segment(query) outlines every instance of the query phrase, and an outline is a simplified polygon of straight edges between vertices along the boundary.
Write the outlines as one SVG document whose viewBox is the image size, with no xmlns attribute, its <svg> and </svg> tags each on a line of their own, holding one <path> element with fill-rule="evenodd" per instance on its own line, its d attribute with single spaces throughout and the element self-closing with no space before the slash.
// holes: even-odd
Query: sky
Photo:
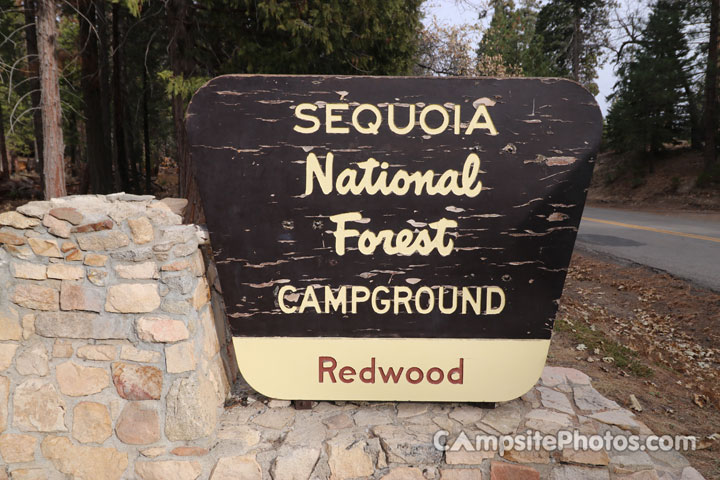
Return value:
<svg viewBox="0 0 720 480">
<path fill-rule="evenodd" d="M 428 0 L 424 6 L 426 14 L 425 22 L 433 15 L 442 23 L 453 24 L 473 23 L 478 15 L 477 5 L 482 2 L 475 0 Z M 613 64 L 607 62 L 599 71 L 597 81 L 599 89 L 599 94 L 595 97 L 604 115 L 606 114 L 609 106 L 606 97 L 610 94 L 616 81 L 616 77 L 613 71 Z M 639 0 L 620 0 L 621 9 L 628 9 L 639 3 Z"/>
</svg>

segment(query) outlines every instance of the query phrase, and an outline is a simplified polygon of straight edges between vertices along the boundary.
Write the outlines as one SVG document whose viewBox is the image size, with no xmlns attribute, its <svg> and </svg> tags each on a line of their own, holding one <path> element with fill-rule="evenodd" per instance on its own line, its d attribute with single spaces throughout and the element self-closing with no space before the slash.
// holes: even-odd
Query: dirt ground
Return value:
<svg viewBox="0 0 720 480">
<path fill-rule="evenodd" d="M 636 414 L 658 435 L 693 435 L 701 437 L 700 450 L 685 453 L 692 465 L 708 479 L 720 479 L 720 328 L 720 294 L 697 287 L 689 283 L 641 266 L 619 265 L 577 250 L 573 256 L 555 325 L 548 364 L 578 368 L 591 376 L 595 387 L 605 395 L 628 408 L 632 407 L 630 395 L 634 394 L 643 409 Z"/>
<path fill-rule="evenodd" d="M 704 168 L 702 153 L 684 148 L 680 148 L 666 152 L 653 159 L 653 172 L 649 173 L 649 163 L 632 154 L 601 153 L 597 158 L 590 190 L 588 194 L 588 201 L 594 205 L 627 208 L 637 208 L 650 211 L 664 210 L 720 211 L 720 189 L 718 185 L 699 187 L 698 180 Z"/>
</svg>

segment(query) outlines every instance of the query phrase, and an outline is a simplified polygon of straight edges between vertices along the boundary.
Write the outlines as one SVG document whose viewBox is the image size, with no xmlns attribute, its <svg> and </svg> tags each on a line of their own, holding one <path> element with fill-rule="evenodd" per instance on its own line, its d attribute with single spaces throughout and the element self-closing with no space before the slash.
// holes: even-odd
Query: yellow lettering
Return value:
<svg viewBox="0 0 720 480">
<path fill-rule="evenodd" d="M 359 235 L 359 231 L 355 230 L 345 230 L 345 222 L 361 220 L 362 216 L 359 212 L 349 212 L 335 215 L 329 217 L 331 221 L 335 222 L 337 225 L 337 229 L 333 234 L 336 240 L 336 253 L 341 256 L 345 254 L 345 239 L 357 236 Z"/>
<path fill-rule="evenodd" d="M 395 117 L 394 104 L 388 104 L 388 123 L 390 130 L 394 133 L 402 135 L 409 133 L 413 129 L 414 125 L 415 113 L 415 105 L 413 104 L 409 105 L 409 115 L 408 122 L 406 126 L 401 128 L 395 124 Z"/>
<path fill-rule="evenodd" d="M 462 187 L 461 192 L 468 197 L 473 198 L 477 196 L 482 191 L 482 181 L 477 180 L 477 184 L 473 186 L 476 180 L 480 170 L 480 160 L 477 154 L 471 153 L 466 159 L 463 169 L 462 176 Z"/>
<path fill-rule="evenodd" d="M 418 313 L 423 314 L 428 314 L 433 310 L 435 302 L 435 298 L 434 293 L 430 287 L 426 286 L 421 286 L 415 294 L 415 307 Z M 422 307 L 421 297 L 422 293 L 428 295 L 428 307 Z"/>
<path fill-rule="evenodd" d="M 320 120 L 314 116 L 307 114 L 303 113 L 304 110 L 316 111 L 318 107 L 316 105 L 309 103 L 300 103 L 295 109 L 295 115 L 298 119 L 311 122 L 313 126 L 305 127 L 297 125 L 293 126 L 293 130 L 300 133 L 307 134 L 314 133 L 319 130 L 320 126 Z"/>
<path fill-rule="evenodd" d="M 362 286 L 353 286 L 351 289 L 351 313 L 357 313 L 357 304 L 363 302 L 367 301 L 370 297 L 370 292 L 369 288 Z"/>
<path fill-rule="evenodd" d="M 486 288 L 486 309 L 485 313 L 489 315 L 500 314 L 503 310 L 506 302 L 505 298 L 505 294 L 502 288 L 495 286 L 491 286 Z M 492 306 L 492 294 L 498 294 L 500 298 L 500 305 L 496 307 Z"/>
<path fill-rule="evenodd" d="M 357 187 L 356 182 L 357 172 L 352 169 L 344 169 L 338 176 L 336 182 L 337 192 L 342 195 L 346 195 L 349 191 L 350 192 L 356 195 L 359 193 Z"/>
<path fill-rule="evenodd" d="M 348 110 L 350 105 L 343 103 L 332 104 L 328 103 L 326 106 L 326 132 L 329 133 L 344 134 L 349 133 L 349 127 L 337 127 L 333 126 L 333 122 L 342 120 L 341 115 L 337 115 L 333 113 L 333 110 Z"/>
<path fill-rule="evenodd" d="M 380 305 L 382 305 L 382 308 L 378 308 L 378 301 L 377 297 L 379 292 L 382 292 L 386 294 L 389 293 L 389 288 L 382 286 L 378 286 L 373 289 L 371 301 L 374 312 L 379 314 L 383 314 L 388 312 L 391 306 L 391 303 L 389 299 L 380 299 Z"/>
<path fill-rule="evenodd" d="M 459 135 L 461 132 L 460 127 L 461 129 L 461 119 L 460 115 L 461 111 L 461 106 L 456 104 L 455 106 L 454 104 L 454 134 Z"/>
<path fill-rule="evenodd" d="M 362 104 L 354 109 L 352 116 L 352 124 L 359 133 L 366 134 L 377 134 L 380 125 L 382 121 L 382 115 L 379 109 L 373 105 L 369 104 Z M 374 122 L 369 123 L 367 127 L 363 127 L 358 120 L 360 113 L 367 110 L 370 111 L 374 114 L 375 118 Z"/>
<path fill-rule="evenodd" d="M 482 289 L 478 287 L 475 287 L 476 295 L 474 299 L 473 298 L 468 287 L 462 287 L 462 314 L 467 314 L 467 308 L 468 302 L 477 316 L 481 314 Z"/>
<path fill-rule="evenodd" d="M 295 292 L 296 288 L 292 286 L 288 285 L 284 285 L 279 289 L 278 294 L 278 303 L 280 308 L 283 313 L 294 313 L 297 309 L 297 307 L 288 307 L 285 303 L 284 297 L 286 292 Z"/>
<path fill-rule="evenodd" d="M 373 158 L 357 163 L 357 168 L 347 168 L 341 171 L 334 180 L 334 187 L 340 195 L 360 195 L 364 193 L 374 195 L 379 192 L 384 195 L 406 195 L 412 187 L 415 195 L 421 195 L 425 192 L 429 195 L 447 195 L 451 193 L 458 196 L 476 197 L 482 190 L 482 183 L 479 179 L 480 169 L 480 159 L 476 153 L 471 153 L 466 158 L 461 172 L 453 169 L 446 170 L 435 180 L 436 174 L 433 170 L 409 172 L 402 169 L 396 170 L 388 184 L 388 162 L 379 162 Z M 305 195 L 311 194 L 314 189 L 314 180 L 316 180 L 323 193 L 327 195 L 333 192 L 333 173 L 334 157 L 332 153 L 327 153 L 324 170 L 315 153 L 309 153 L 306 159 Z M 379 166 L 381 171 L 373 181 L 373 177 Z M 358 181 L 359 172 L 362 175 Z"/>
<path fill-rule="evenodd" d="M 332 290 L 329 286 L 325 286 L 325 313 L 330 313 L 330 307 L 335 311 L 341 310 L 343 314 L 347 314 L 347 294 L 345 285 L 339 288 L 337 296 L 333 296 Z"/>
<path fill-rule="evenodd" d="M 465 135 L 468 135 L 472 133 L 474 129 L 484 129 L 489 130 L 489 134 L 494 136 L 498 134 L 493 122 L 485 105 L 479 105 L 475 112 L 473 117 L 465 132 Z M 481 116 L 485 121 L 479 122 Z"/>
<path fill-rule="evenodd" d="M 410 177 L 406 171 L 401 169 L 396 172 L 388 188 L 389 193 L 392 193 L 400 196 L 404 195 L 409 191 L 410 187 Z M 400 186 L 400 182 L 402 182 L 402 186 Z"/>
<path fill-rule="evenodd" d="M 358 250 L 362 255 L 373 255 L 380 244 L 387 255 L 411 255 L 417 253 L 428 256 L 435 249 L 442 257 L 451 254 L 454 247 L 454 240 L 450 238 L 445 239 L 446 229 L 457 227 L 457 221 L 443 218 L 435 222 L 429 224 L 429 228 L 436 230 L 433 238 L 427 229 L 420 230 L 415 238 L 413 231 L 403 228 L 397 235 L 390 229 L 381 230 L 376 233 L 371 230 L 365 230 L 361 233 L 357 230 L 346 228 L 346 222 L 362 220 L 362 215 L 358 212 L 349 212 L 328 217 L 337 224 L 337 228 L 333 234 L 336 240 L 336 245 L 335 249 L 338 255 L 344 255 L 346 250 L 346 238 L 358 237 Z"/>
<path fill-rule="evenodd" d="M 311 307 L 314 308 L 316 313 L 321 313 L 321 309 L 316 295 L 312 286 L 308 286 L 305 291 L 298 313 L 303 313 L 306 309 Z"/>
<path fill-rule="evenodd" d="M 411 314 L 413 313 L 410 305 L 410 301 L 412 297 L 412 291 L 409 287 L 403 286 L 398 286 L 393 289 L 394 297 L 394 313 L 399 315 L 400 305 L 404 305 L 407 313 Z"/>
<path fill-rule="evenodd" d="M 377 236 L 370 230 L 365 230 L 360 236 L 358 243 L 358 248 L 361 253 L 365 255 L 371 255 L 375 250 L 380 242 Z"/>
<path fill-rule="evenodd" d="M 318 184 L 322 190 L 323 194 L 327 195 L 332 192 L 333 154 L 328 152 L 326 159 L 324 173 L 321 168 L 318 160 L 315 154 L 309 153 L 306 159 L 306 174 L 305 195 L 311 194 L 313 190 L 313 178 L 317 178 Z"/>
<path fill-rule="evenodd" d="M 432 242 L 434 247 L 437 248 L 438 252 L 441 256 L 447 256 L 453 251 L 454 244 L 453 240 L 449 237 L 447 244 L 443 242 L 446 228 L 454 228 L 458 226 L 456 221 L 443 218 L 436 222 L 429 224 L 430 227 L 437 230 L 436 235 Z"/>
<path fill-rule="evenodd" d="M 441 313 L 446 314 L 450 314 L 454 313 L 457 308 L 457 287 L 452 287 L 452 293 L 451 297 L 452 299 L 452 303 L 450 308 L 444 307 L 444 296 L 445 288 L 441 286 L 439 289 L 439 308 Z"/>
<path fill-rule="evenodd" d="M 435 104 L 431 104 L 426 106 L 420 113 L 420 124 L 422 129 L 428 134 L 433 135 L 438 134 L 444 132 L 447 128 L 449 124 L 450 119 L 447 111 L 444 106 Z M 435 128 L 429 127 L 426 121 L 426 118 L 429 112 L 436 111 L 441 113 L 443 120 L 440 126 Z"/>
</svg>

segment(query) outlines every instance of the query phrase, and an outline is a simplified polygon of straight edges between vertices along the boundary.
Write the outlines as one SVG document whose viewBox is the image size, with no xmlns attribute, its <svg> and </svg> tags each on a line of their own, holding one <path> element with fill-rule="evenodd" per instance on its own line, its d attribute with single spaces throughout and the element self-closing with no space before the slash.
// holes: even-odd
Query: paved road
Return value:
<svg viewBox="0 0 720 480">
<path fill-rule="evenodd" d="M 714 215 L 676 213 L 664 214 L 602 208 L 586 207 L 578 234 L 577 245 L 580 249 L 608 255 L 668 272 L 720 292 L 720 216 Z"/>
</svg>

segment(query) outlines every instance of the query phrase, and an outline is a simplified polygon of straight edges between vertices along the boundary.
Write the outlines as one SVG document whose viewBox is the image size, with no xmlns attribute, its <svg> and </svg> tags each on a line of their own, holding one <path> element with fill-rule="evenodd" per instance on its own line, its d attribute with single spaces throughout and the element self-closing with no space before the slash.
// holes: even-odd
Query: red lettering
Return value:
<svg viewBox="0 0 720 480">
<path fill-rule="evenodd" d="M 371 359 L 371 365 L 360 370 L 360 375 L 359 373 L 360 378 L 363 383 L 367 383 L 374 384 L 375 382 L 375 364 L 376 360 L 374 356 Z M 370 377 L 366 379 L 365 373 L 369 373 Z"/>
<path fill-rule="evenodd" d="M 382 369 L 384 368 L 380 367 L 379 368 L 380 375 L 384 383 L 388 383 L 388 379 L 392 378 L 393 383 L 398 383 L 404 369 L 404 367 L 400 367 L 400 368 L 396 374 L 395 370 L 391 367 L 389 368 L 387 373 Z"/>
<path fill-rule="evenodd" d="M 434 368 L 429 369 L 426 375 L 426 377 L 429 383 L 434 384 L 438 384 L 442 382 L 444 378 L 444 373 L 441 369 L 437 367 L 432 367 Z M 433 379 L 432 376 L 436 371 L 439 375 L 438 379 Z"/>
<path fill-rule="evenodd" d="M 447 375 L 449 383 L 458 384 L 463 384 L 464 363 L 464 359 L 460 357 L 459 362 L 459 366 L 450 370 Z M 453 375 L 457 375 L 454 379 Z"/>
<path fill-rule="evenodd" d="M 323 383 L 324 375 L 326 373 L 328 373 L 332 383 L 336 383 L 336 379 L 333 372 L 337 365 L 337 361 L 332 357 L 324 357 L 320 356 L 319 359 L 319 383 Z M 326 368 L 325 364 L 326 362 L 330 362 L 331 366 Z"/>
<path fill-rule="evenodd" d="M 412 367 L 407 370 L 406 377 L 407 381 L 412 384 L 416 384 L 420 383 L 423 379 L 424 375 L 422 370 L 420 368 L 416 367 Z M 419 376 L 415 379 L 411 378 L 411 374 L 416 372 Z"/>
<path fill-rule="evenodd" d="M 354 383 L 359 376 L 360 381 L 366 384 L 376 384 L 376 373 L 378 369 L 381 381 L 386 384 L 391 383 L 397 384 L 403 379 L 410 384 L 416 385 L 426 381 L 430 384 L 437 385 L 447 380 L 449 383 L 462 385 L 464 381 L 464 358 L 459 358 L 458 366 L 446 371 L 439 367 L 432 367 L 425 371 L 421 368 L 416 366 L 409 367 L 387 367 L 377 366 L 376 357 L 371 357 L 370 364 L 358 370 L 351 366 L 338 366 L 338 362 L 333 356 L 319 356 L 318 383 L 325 383 L 327 378 L 332 383 L 337 383 L 338 379 L 343 383 Z"/>
<path fill-rule="evenodd" d="M 339 374 L 340 378 L 343 383 L 350 383 L 354 382 L 354 378 L 345 378 L 348 376 L 352 376 L 356 375 L 356 373 L 355 369 L 349 366 L 346 366 L 340 369 Z"/>
</svg>

